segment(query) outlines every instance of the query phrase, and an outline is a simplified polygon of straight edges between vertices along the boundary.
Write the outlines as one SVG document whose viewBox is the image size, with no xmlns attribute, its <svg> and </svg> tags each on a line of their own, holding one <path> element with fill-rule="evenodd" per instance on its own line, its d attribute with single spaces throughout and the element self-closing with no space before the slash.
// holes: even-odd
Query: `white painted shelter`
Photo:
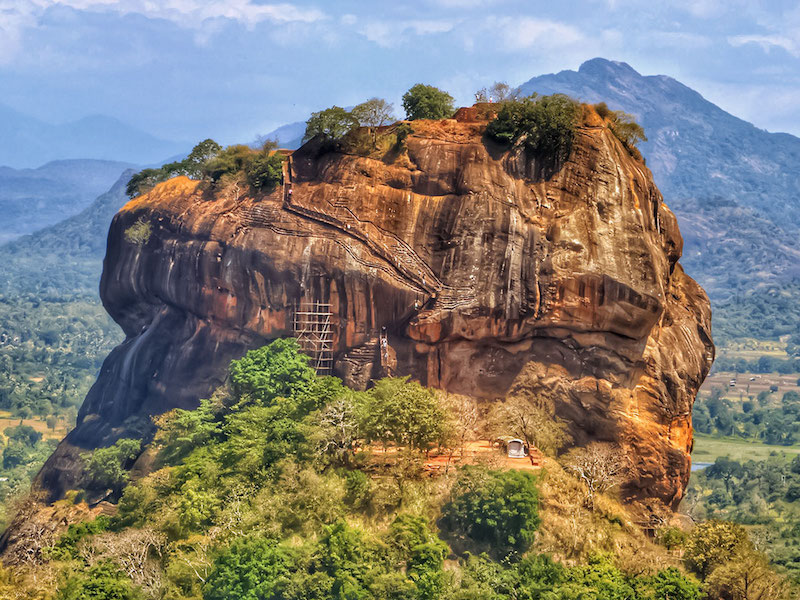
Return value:
<svg viewBox="0 0 800 600">
<path fill-rule="evenodd" d="M 523 458 L 528 456 L 525 445 L 524 441 L 520 439 L 513 439 L 507 442 L 507 454 L 509 458 Z"/>
</svg>

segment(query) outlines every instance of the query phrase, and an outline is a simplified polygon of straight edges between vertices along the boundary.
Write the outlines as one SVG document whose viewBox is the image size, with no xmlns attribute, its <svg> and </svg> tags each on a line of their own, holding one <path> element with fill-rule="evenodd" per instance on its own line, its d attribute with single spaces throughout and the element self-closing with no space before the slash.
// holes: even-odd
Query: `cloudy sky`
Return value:
<svg viewBox="0 0 800 600">
<path fill-rule="evenodd" d="M 596 56 L 625 61 L 642 73 L 672 75 L 732 113 L 769 130 L 800 133 L 800 4 L 795 0 L 566 0 L 419 0 L 413 1 L 300 0 L 282 3 L 251 0 L 0 0 L 0 104 L 54 123 L 99 113 L 110 115 L 167 138 L 191 142 L 211 135 L 223 142 L 247 140 L 287 122 L 304 120 L 309 112 L 335 104 L 347 106 L 377 95 L 397 103 L 405 89 L 420 81 L 448 89 L 462 105 L 468 103 L 475 89 L 501 79 L 517 85 L 538 74 L 576 68 L 585 60 Z"/>
</svg>

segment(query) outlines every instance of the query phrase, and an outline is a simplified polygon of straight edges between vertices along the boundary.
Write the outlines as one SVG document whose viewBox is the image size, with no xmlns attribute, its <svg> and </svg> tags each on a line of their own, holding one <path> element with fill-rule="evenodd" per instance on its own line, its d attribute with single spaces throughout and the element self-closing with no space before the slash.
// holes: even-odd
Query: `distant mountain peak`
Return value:
<svg viewBox="0 0 800 600">
<path fill-rule="evenodd" d="M 597 57 L 586 61 L 579 66 L 578 73 L 588 76 L 618 77 L 631 76 L 641 77 L 641 74 L 626 63 L 621 61 L 613 61 L 601 57 Z"/>
</svg>

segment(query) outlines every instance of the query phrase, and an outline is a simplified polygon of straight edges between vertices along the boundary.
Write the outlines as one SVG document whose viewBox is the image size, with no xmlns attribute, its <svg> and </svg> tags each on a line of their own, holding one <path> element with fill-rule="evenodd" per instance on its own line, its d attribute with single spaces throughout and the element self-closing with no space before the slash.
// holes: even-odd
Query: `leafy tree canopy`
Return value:
<svg viewBox="0 0 800 600">
<path fill-rule="evenodd" d="M 449 118 L 454 113 L 454 101 L 451 95 L 444 91 L 433 86 L 421 84 L 416 84 L 403 95 L 402 101 L 403 107 L 409 120 L 424 119 L 440 119 Z"/>
<path fill-rule="evenodd" d="M 359 123 L 358 119 L 350 112 L 338 106 L 333 107 L 320 111 L 312 113 L 306 124 L 306 128 L 303 140 L 307 141 L 319 135 L 328 141 L 339 140 L 356 127 Z"/>
</svg>

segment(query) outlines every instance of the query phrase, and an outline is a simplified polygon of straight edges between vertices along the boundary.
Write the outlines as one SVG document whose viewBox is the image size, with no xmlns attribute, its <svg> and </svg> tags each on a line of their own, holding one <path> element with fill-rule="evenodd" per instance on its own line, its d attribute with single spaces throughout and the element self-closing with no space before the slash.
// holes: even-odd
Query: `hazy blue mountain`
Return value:
<svg viewBox="0 0 800 600">
<path fill-rule="evenodd" d="M 280 147 L 293 150 L 299 148 L 302 144 L 302 139 L 305 133 L 306 123 L 301 121 L 284 125 L 262 136 L 264 138 L 273 139 L 277 139 Z"/>
<path fill-rule="evenodd" d="M 26 115 L 0 104 L 0 164 L 18 168 L 36 167 L 53 160 L 70 159 L 91 159 L 110 160 L 144 164 L 160 161 L 165 157 L 186 151 L 188 144 L 161 139 L 111 117 L 99 115 L 88 116 L 77 121 L 61 124 L 51 124 Z"/>
<path fill-rule="evenodd" d="M 766 284 L 783 283 L 800 275 L 800 138 L 787 134 L 766 132 L 724 111 L 690 88 L 667 76 L 642 76 L 627 64 L 598 58 L 583 63 L 578 70 L 535 77 L 521 86 L 523 93 L 565 93 L 586 102 L 606 101 L 610 108 L 633 113 L 644 127 L 649 139 L 641 148 L 667 203 L 677 214 L 685 240 L 684 265 L 715 298 L 729 297 L 733 292 L 763 288 Z"/>
<path fill-rule="evenodd" d="M 88 297 L 99 300 L 97 294 L 109 226 L 115 214 L 128 200 L 124 189 L 134 170 L 128 169 L 118 176 L 115 183 L 80 212 L 60 222 L 0 246 L 0 296 L 16 296 L 22 294 L 31 294 L 43 300 L 55 298 Z"/>
<path fill-rule="evenodd" d="M 83 210 L 99 195 L 109 189 L 125 170 L 134 166 L 128 163 L 94 160 L 62 160 L 48 163 L 36 169 L 13 169 L 9 167 L 0 167 L 0 213 L 3 217 L 0 221 L 0 244 L 20 236 L 54 224 Z"/>
</svg>

